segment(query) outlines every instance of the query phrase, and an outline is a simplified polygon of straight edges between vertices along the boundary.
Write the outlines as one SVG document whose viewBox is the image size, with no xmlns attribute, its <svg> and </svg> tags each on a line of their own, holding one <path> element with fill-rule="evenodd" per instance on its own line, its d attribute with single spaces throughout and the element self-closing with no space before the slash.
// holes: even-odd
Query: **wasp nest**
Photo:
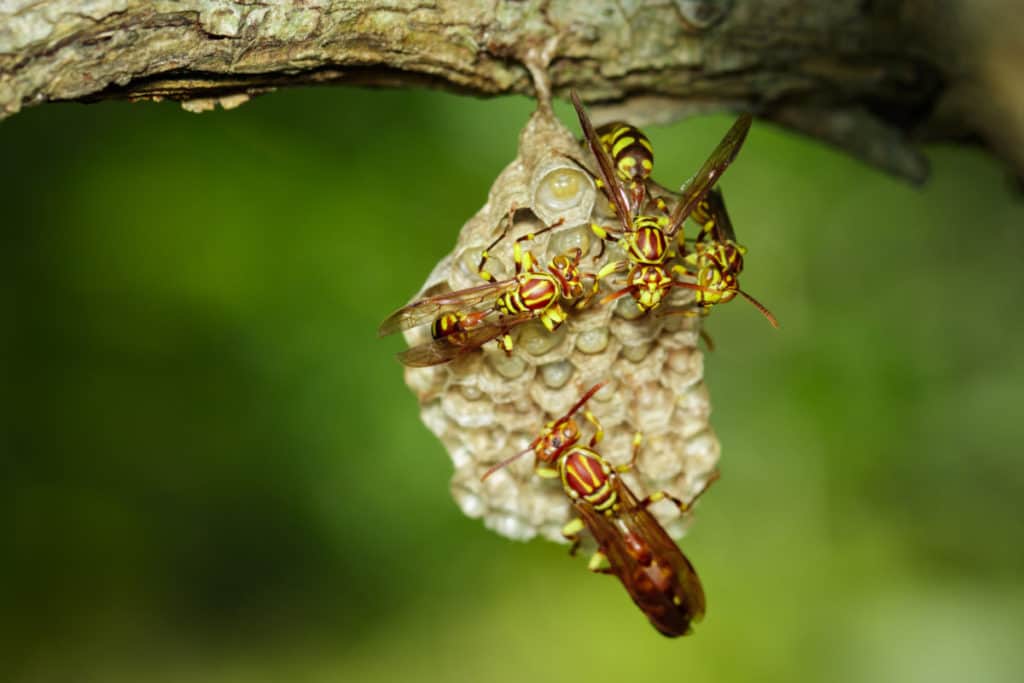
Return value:
<svg viewBox="0 0 1024 683">
<path fill-rule="evenodd" d="M 526 540 L 538 534 L 562 542 L 561 529 L 571 516 L 571 505 L 559 482 L 539 478 L 532 471 L 532 454 L 519 459 L 482 482 L 481 475 L 494 463 L 528 447 L 547 421 L 563 415 L 589 387 L 600 381 L 609 382 L 587 405 L 604 426 L 605 438 L 596 448 L 613 466 L 630 461 L 633 435 L 640 431 L 644 438 L 636 468 L 623 476 L 639 497 L 662 489 L 685 501 L 693 499 L 714 474 L 720 446 L 708 422 L 710 404 L 703 378 L 703 358 L 698 348 L 699 318 L 640 314 L 631 296 L 603 306 L 596 299 L 583 311 L 568 309 L 569 319 L 552 334 L 536 320 L 514 328 L 515 350 L 508 356 L 493 342 L 448 364 L 405 370 L 406 382 L 420 400 L 422 420 L 447 448 L 454 464 L 451 492 L 464 513 L 507 537 Z M 608 201 L 596 191 L 592 178 L 568 157 L 585 158 L 573 135 L 542 105 L 520 134 L 519 155 L 497 178 L 482 209 L 463 226 L 453 252 L 434 269 L 416 298 L 481 285 L 477 267 L 481 251 L 501 234 L 510 211 L 516 211 L 512 232 L 492 250 L 488 268 L 498 279 L 512 276 L 514 239 L 561 220 L 560 227 L 521 244 L 543 261 L 578 246 L 584 255 L 581 269 L 594 272 L 611 259 L 623 258 L 617 245 L 604 248 L 588 227 L 593 213 L 606 214 Z M 674 537 L 681 536 L 686 525 L 675 506 L 663 500 L 651 509 Z M 676 289 L 664 308 L 679 308 L 692 302 L 692 293 Z M 410 346 L 430 340 L 425 326 L 405 332 Z"/>
</svg>

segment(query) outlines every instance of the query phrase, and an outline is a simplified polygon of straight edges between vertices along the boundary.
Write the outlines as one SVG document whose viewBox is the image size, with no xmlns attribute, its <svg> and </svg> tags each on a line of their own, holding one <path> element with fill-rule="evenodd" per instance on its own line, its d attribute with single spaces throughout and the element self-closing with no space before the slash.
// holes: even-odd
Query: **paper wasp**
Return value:
<svg viewBox="0 0 1024 683">
<path fill-rule="evenodd" d="M 483 475 L 484 479 L 522 455 L 534 452 L 536 474 L 548 478 L 558 477 L 578 516 L 564 527 L 563 535 L 572 542 L 570 553 L 574 554 L 581 542 L 580 532 L 586 527 L 597 542 L 598 549 L 588 565 L 591 571 L 616 575 L 635 603 L 659 632 L 671 638 L 691 633 L 691 625 L 704 617 L 706 597 L 693 566 L 647 508 L 656 501 L 668 499 L 682 510 L 689 509 L 687 504 L 663 490 L 639 500 L 618 475 L 634 467 L 642 441 L 638 433 L 634 439 L 632 458 L 627 465 L 613 467 L 593 448 L 603 439 L 603 428 L 590 410 L 584 410 L 584 416 L 596 429 L 587 446 L 580 445 L 580 432 L 574 416 L 605 383 L 600 383 L 588 390 L 565 415 L 549 423 L 527 449 L 493 466 Z"/>
<path fill-rule="evenodd" d="M 708 159 L 683 189 L 681 196 L 670 213 L 659 216 L 638 213 L 644 208 L 637 200 L 640 191 L 629 191 L 617 174 L 612 158 L 589 119 L 577 94 L 574 90 L 571 95 L 588 147 L 597 162 L 601 187 L 612 204 L 619 222 L 619 231 L 614 231 L 592 222 L 591 229 L 600 239 L 620 244 L 626 254 L 626 258 L 608 263 L 596 274 L 595 292 L 601 280 L 615 272 L 628 272 L 625 287 L 604 297 L 600 303 L 606 303 L 626 295 L 631 295 L 642 312 L 657 308 L 673 287 L 701 290 L 703 285 L 680 281 L 674 278 L 667 264 L 676 255 L 670 246 L 688 217 L 738 154 L 752 123 L 752 116 L 743 114 L 733 125 Z"/>
<path fill-rule="evenodd" d="M 602 146 L 610 157 L 619 179 L 627 184 L 632 206 L 641 206 L 645 198 L 647 189 L 646 184 L 653 171 L 653 148 L 648 138 L 639 128 L 625 122 L 617 121 L 598 127 L 596 131 Z M 598 187 L 604 187 L 604 181 L 597 179 Z"/>
<path fill-rule="evenodd" d="M 680 274 L 693 275 L 687 267 L 695 269 L 697 284 L 701 287 L 695 291 L 695 303 L 705 311 L 710 311 L 712 306 L 730 301 L 739 293 L 754 305 L 775 328 L 779 327 L 776 318 L 764 305 L 739 287 L 738 276 L 743 268 L 743 259 L 746 249 L 736 242 L 735 232 L 725 206 L 722 191 L 713 187 L 698 204 L 690 216 L 703 227 L 693 245 L 693 250 L 683 258 L 686 267 L 678 265 L 672 270 Z"/>
<path fill-rule="evenodd" d="M 561 225 L 561 221 L 516 239 L 514 250 L 515 273 L 510 279 L 498 280 L 485 268 L 492 249 L 509 234 L 513 222 L 514 209 L 509 212 L 508 223 L 498 238 L 482 252 L 477 271 L 487 284 L 419 299 L 399 309 L 386 318 L 377 333 L 381 336 L 431 323 L 431 340 L 400 353 L 399 358 L 406 366 L 423 367 L 449 362 L 495 339 L 506 353 L 512 353 L 513 343 L 510 331 L 518 325 L 537 318 L 550 331 L 556 330 L 566 318 L 563 302 L 582 308 L 589 300 L 582 280 L 595 275 L 581 273 L 579 266 L 582 256 L 579 248 L 557 255 L 543 269 L 530 251 L 522 249 L 521 244 Z"/>
</svg>

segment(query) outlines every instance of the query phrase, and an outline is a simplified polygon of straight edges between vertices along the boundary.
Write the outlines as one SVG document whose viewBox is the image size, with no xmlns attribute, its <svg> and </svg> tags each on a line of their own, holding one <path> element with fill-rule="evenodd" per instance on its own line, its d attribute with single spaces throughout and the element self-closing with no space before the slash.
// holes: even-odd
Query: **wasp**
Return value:
<svg viewBox="0 0 1024 683">
<path fill-rule="evenodd" d="M 591 229 L 602 240 L 619 244 L 626 253 L 626 258 L 608 263 L 597 274 L 594 285 L 595 293 L 601 280 L 614 273 L 628 271 L 625 287 L 606 296 L 600 302 L 604 304 L 626 295 L 632 295 L 641 313 L 658 307 L 673 287 L 701 290 L 703 285 L 677 280 L 667 264 L 677 256 L 671 245 L 688 217 L 735 158 L 743 144 L 751 126 L 752 116 L 743 114 L 733 125 L 708 159 L 682 190 L 682 195 L 671 212 L 663 211 L 663 215 L 639 214 L 643 203 L 636 200 L 640 190 L 630 192 L 617 172 L 612 159 L 585 111 L 577 93 L 573 91 L 571 96 L 587 145 L 597 162 L 602 189 L 613 205 L 619 224 L 618 232 L 592 222 Z M 659 201 L 659 209 L 665 204 Z"/>
<path fill-rule="evenodd" d="M 654 155 L 653 148 L 648 137 L 638 128 L 625 122 L 617 121 L 596 128 L 596 132 L 602 146 L 610 157 L 618 178 L 627 185 L 632 206 L 640 206 L 644 201 L 647 189 L 646 184 L 653 171 Z M 604 187 L 604 183 L 599 177 L 595 182 L 600 187 Z"/>
<path fill-rule="evenodd" d="M 723 194 L 719 188 L 712 188 L 698 204 L 691 216 L 702 228 L 693 245 L 692 251 L 684 256 L 685 266 L 675 265 L 674 272 L 686 275 L 694 275 L 688 268 L 693 268 L 699 289 L 695 289 L 695 303 L 704 313 L 709 312 L 714 305 L 730 301 L 739 293 L 754 305 L 774 327 L 778 328 L 778 321 L 768 309 L 750 294 L 740 289 L 738 277 L 743 268 L 743 258 L 747 250 L 736 241 L 735 232 L 724 202 Z"/>
<path fill-rule="evenodd" d="M 572 544 L 569 552 L 574 555 L 581 542 L 581 532 L 587 528 L 599 547 L 588 565 L 591 571 L 615 575 L 654 627 L 665 636 L 674 637 L 690 634 L 692 625 L 703 617 L 706 607 L 704 592 L 694 568 L 647 508 L 656 501 L 668 499 L 683 511 L 690 506 L 663 490 L 639 500 L 618 475 L 634 467 L 642 440 L 638 433 L 634 439 L 632 458 L 628 464 L 617 467 L 610 465 L 594 448 L 603 439 L 603 429 L 594 415 L 584 408 L 584 417 L 596 430 L 586 447 L 580 444 L 581 435 L 575 416 L 605 383 L 600 383 L 589 389 L 565 415 L 549 423 L 527 449 L 493 466 L 483 475 L 484 479 L 522 455 L 533 452 L 535 473 L 546 478 L 558 477 L 578 516 L 564 527 L 563 534 Z"/>
<path fill-rule="evenodd" d="M 567 318 L 562 302 L 582 308 L 590 301 L 582 280 L 597 276 L 580 272 L 581 250 L 577 248 L 555 256 L 543 268 L 531 252 L 522 248 L 521 244 L 561 225 L 561 221 L 517 239 L 514 246 L 515 271 L 512 278 L 499 280 L 485 268 L 491 251 L 511 230 L 515 208 L 509 212 L 506 227 L 494 242 L 482 251 L 477 273 L 488 282 L 479 286 L 419 299 L 395 311 L 381 323 L 377 333 L 382 336 L 430 323 L 431 340 L 400 353 L 399 358 L 406 366 L 423 367 L 449 362 L 495 340 L 506 353 L 511 353 L 513 346 L 511 330 L 522 323 L 538 318 L 549 331 L 555 331 Z"/>
</svg>

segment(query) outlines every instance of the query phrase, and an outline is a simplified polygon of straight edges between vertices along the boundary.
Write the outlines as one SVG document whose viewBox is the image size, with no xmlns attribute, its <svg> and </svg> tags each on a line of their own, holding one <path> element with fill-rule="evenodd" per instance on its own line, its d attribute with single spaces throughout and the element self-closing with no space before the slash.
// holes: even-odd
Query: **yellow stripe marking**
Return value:
<svg viewBox="0 0 1024 683">
<path fill-rule="evenodd" d="M 634 144 L 635 140 L 633 137 L 624 137 L 615 143 L 612 150 L 612 156 L 615 157 L 619 156 L 623 150 Z"/>
</svg>

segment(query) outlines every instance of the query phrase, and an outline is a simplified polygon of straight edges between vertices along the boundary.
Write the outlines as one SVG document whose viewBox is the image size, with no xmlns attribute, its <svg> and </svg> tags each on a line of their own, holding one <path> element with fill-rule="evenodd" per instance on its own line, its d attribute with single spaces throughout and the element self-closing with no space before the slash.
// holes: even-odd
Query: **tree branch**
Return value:
<svg viewBox="0 0 1024 683">
<path fill-rule="evenodd" d="M 247 97 L 283 86 L 338 83 L 401 87 L 419 84 L 479 95 L 532 94 L 534 85 L 524 64 L 530 51 L 551 44 L 548 74 L 555 94 L 564 95 L 575 86 L 585 101 L 603 103 L 638 124 L 675 118 L 698 110 L 741 108 L 836 145 L 873 165 L 919 182 L 927 176 L 927 164 L 912 142 L 951 140 L 981 141 L 1024 176 L 1024 88 L 1014 66 L 1024 63 L 1024 40 L 1017 34 L 1013 0 L 916 0 L 812 2 L 808 0 L 596 0 L 584 3 L 567 0 L 375 0 L 360 2 L 348 0 L 0 0 L 0 117 L 41 102 L 119 98 L 183 100 L 193 110 L 241 104 Z"/>
</svg>

